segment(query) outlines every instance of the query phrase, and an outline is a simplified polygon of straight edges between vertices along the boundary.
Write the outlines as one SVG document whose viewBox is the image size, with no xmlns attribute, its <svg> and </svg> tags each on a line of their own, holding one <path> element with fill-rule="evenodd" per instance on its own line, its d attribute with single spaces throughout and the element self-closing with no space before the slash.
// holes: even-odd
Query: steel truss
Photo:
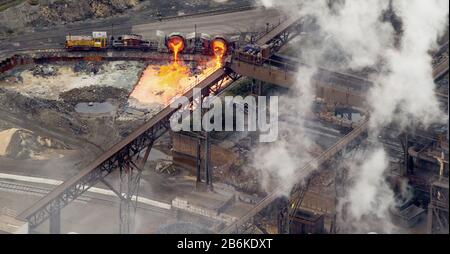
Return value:
<svg viewBox="0 0 450 254">
<path fill-rule="evenodd" d="M 50 221 L 59 224 L 59 214 L 61 209 L 77 198 L 108 175 L 118 167 L 121 171 L 121 180 L 127 175 L 125 186 L 121 188 L 120 194 L 115 191 L 121 197 L 121 217 L 125 221 L 130 221 L 122 217 L 128 212 L 122 212 L 124 208 L 128 209 L 132 197 L 131 193 L 137 193 L 137 188 L 131 188 L 133 184 L 138 184 L 140 177 L 140 173 L 136 176 L 132 177 L 133 167 L 137 168 L 133 161 L 133 157 L 138 156 L 140 152 L 149 147 L 154 141 L 165 133 L 169 127 L 169 116 L 164 119 L 153 126 L 131 142 L 118 152 L 113 155 L 97 167 L 86 174 L 76 182 L 72 183 L 68 186 L 62 185 L 58 187 L 64 188 L 62 192 L 43 207 L 36 212 L 31 214 L 26 218 L 29 223 L 29 227 L 30 231 L 34 229 L 52 216 L 58 218 Z M 59 233 L 56 226 L 50 225 L 51 233 Z M 126 191 L 125 200 L 124 201 L 122 189 Z M 128 203 L 123 205 L 122 202 Z M 129 228 L 125 224 L 124 227 Z"/>
<path fill-rule="evenodd" d="M 147 149 L 145 156 L 144 163 L 152 146 L 154 141 L 160 137 L 169 130 L 171 117 L 179 111 L 175 110 L 167 114 L 153 125 L 122 148 L 92 170 L 85 173 L 82 177 L 75 181 L 68 181 L 57 187 L 54 192 L 59 194 L 53 198 L 50 193 L 48 197 L 49 202 L 40 208 L 32 207 L 18 216 L 25 219 L 29 222 L 29 227 L 30 231 L 34 230 L 41 224 L 50 218 L 50 224 L 51 233 L 59 233 L 60 223 L 60 210 L 85 192 L 99 182 L 102 182 L 116 194 L 120 199 L 120 233 L 128 233 L 132 231 L 134 214 L 136 210 L 137 198 L 141 173 L 142 169 L 137 165 L 140 160 L 139 156 L 142 151 Z M 218 94 L 224 90 L 232 83 L 241 77 L 230 73 L 217 81 L 201 90 L 202 98 L 209 95 Z M 121 181 L 119 191 L 116 190 L 103 179 L 116 169 L 119 169 Z M 189 111 L 195 103 L 192 97 Z"/>
<path fill-rule="evenodd" d="M 448 178 L 440 177 L 440 178 L 431 183 L 430 200 L 428 215 L 428 233 L 433 234 L 449 234 L 449 183 Z"/>
<path fill-rule="evenodd" d="M 120 180 L 120 191 L 121 197 L 119 217 L 120 217 L 120 234 L 127 234 L 133 231 L 134 227 L 134 223 L 135 215 L 137 208 L 138 194 L 140 181 L 142 170 L 135 165 L 131 166 L 130 163 L 126 164 L 124 169 L 121 169 Z"/>
<path fill-rule="evenodd" d="M 336 155 L 342 153 L 344 149 L 354 146 L 356 140 L 360 138 L 363 139 L 367 136 L 368 119 L 365 119 L 361 124 L 350 132 L 320 155 L 308 163 L 300 169 L 295 177 L 299 179 L 307 179 L 309 175 L 304 175 L 304 172 L 310 172 Z M 229 225 L 220 232 L 223 233 L 234 233 L 238 231 L 239 227 L 246 223 L 250 220 L 257 214 L 281 196 L 283 192 L 281 186 L 265 197 L 242 217 Z M 289 222 L 288 220 L 289 216 L 288 209 L 284 210 L 285 205 L 281 205 L 281 209 L 280 214 L 283 214 L 283 218 L 279 220 L 279 228 L 282 232 L 286 232 L 286 226 Z M 296 193 L 303 185 L 299 184 L 294 187 L 292 193 Z M 284 227 L 280 226 L 280 220 L 286 220 Z"/>
<path fill-rule="evenodd" d="M 75 177 L 63 183 L 48 195 L 18 216 L 19 219 L 28 220 L 30 232 L 49 218 L 52 225 L 50 225 L 51 233 L 59 233 L 60 223 L 60 210 L 85 192 L 91 187 L 99 182 L 103 182 L 119 196 L 121 200 L 120 216 L 121 220 L 121 227 L 120 232 L 125 233 L 130 232 L 132 226 L 132 222 L 131 214 L 135 211 L 139 186 L 140 172 L 134 161 L 138 160 L 139 154 L 146 148 L 150 149 L 154 141 L 165 133 L 170 128 L 170 119 L 177 110 L 168 108 L 165 108 L 147 123 L 120 143 L 113 147 L 106 153 L 92 163 Z M 207 96 L 211 94 L 219 94 L 233 82 L 241 77 L 228 68 L 222 70 L 218 70 L 197 85 L 202 89 L 202 96 Z M 269 41 L 273 41 L 276 50 L 291 38 L 286 30 L 296 22 L 290 20 L 281 26 L 287 26 L 287 28 L 282 27 Z M 119 192 L 115 190 L 103 179 L 118 167 L 121 171 L 121 184 Z M 192 91 L 187 91 L 188 96 L 191 100 L 190 110 L 193 110 L 194 99 L 192 95 Z M 269 33 L 266 38 L 258 41 L 261 44 L 266 44 L 265 40 L 273 34 Z M 141 128 L 149 128 L 144 130 Z"/>
</svg>

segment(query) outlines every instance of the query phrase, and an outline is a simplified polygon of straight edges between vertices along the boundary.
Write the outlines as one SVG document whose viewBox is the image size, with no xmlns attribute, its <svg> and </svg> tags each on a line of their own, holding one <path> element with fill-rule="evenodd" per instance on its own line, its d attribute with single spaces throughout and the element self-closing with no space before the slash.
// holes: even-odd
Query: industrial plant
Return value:
<svg viewBox="0 0 450 254">
<path fill-rule="evenodd" d="M 0 1 L 0 234 L 356 234 L 449 234 L 449 119 L 448 115 L 449 71 L 449 2 L 445 0 L 428 1 L 416 0 L 316 0 L 211 0 L 162 1 L 156 0 L 23 0 Z"/>
</svg>

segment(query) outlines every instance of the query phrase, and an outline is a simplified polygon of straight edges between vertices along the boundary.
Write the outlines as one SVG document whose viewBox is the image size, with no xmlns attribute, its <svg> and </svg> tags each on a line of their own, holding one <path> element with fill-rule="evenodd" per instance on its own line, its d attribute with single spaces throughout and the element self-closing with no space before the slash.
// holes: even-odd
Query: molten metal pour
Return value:
<svg viewBox="0 0 450 254">
<path fill-rule="evenodd" d="M 174 65 L 178 65 L 178 56 L 180 52 L 184 49 L 184 44 L 183 39 L 178 36 L 173 36 L 175 37 L 170 38 L 168 44 L 169 48 L 173 53 L 174 57 L 173 62 L 174 60 Z"/>
<path fill-rule="evenodd" d="M 216 64 L 216 68 L 220 68 L 222 66 L 223 58 L 227 50 L 227 47 L 226 42 L 221 39 L 215 39 L 212 43 L 213 52 L 215 56 Z"/>
<path fill-rule="evenodd" d="M 167 65 L 160 66 L 154 65 L 149 65 L 144 72 L 141 78 L 130 96 L 136 99 L 141 103 L 149 104 L 154 103 L 165 105 L 174 97 L 183 93 L 184 90 L 206 77 L 212 71 L 222 66 L 222 59 L 226 52 L 226 44 L 223 40 L 219 39 L 214 40 L 212 44 L 215 58 L 211 63 L 203 63 L 203 67 L 201 73 L 194 76 L 191 75 L 189 67 L 179 62 L 179 55 L 183 50 L 185 46 L 183 39 L 178 36 L 172 36 L 167 42 L 168 48 L 173 52 L 173 62 Z"/>
</svg>

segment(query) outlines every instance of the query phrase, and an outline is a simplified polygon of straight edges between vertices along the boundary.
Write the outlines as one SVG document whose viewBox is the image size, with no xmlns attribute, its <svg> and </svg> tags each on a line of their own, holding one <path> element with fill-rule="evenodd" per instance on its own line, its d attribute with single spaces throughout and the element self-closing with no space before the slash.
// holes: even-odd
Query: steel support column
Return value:
<svg viewBox="0 0 450 254">
<path fill-rule="evenodd" d="M 429 234 L 449 234 L 449 183 L 448 178 L 440 178 L 431 184 L 430 197 L 430 202 L 428 212 L 428 226 L 427 224 Z"/>
<path fill-rule="evenodd" d="M 151 143 L 147 148 L 143 158 L 142 159 L 141 163 L 140 165 L 142 169 L 143 169 L 147 161 L 151 151 L 153 143 Z"/>
<path fill-rule="evenodd" d="M 404 159 L 405 171 L 405 175 L 413 174 L 413 169 L 412 171 L 410 163 L 409 146 L 409 135 L 406 131 L 404 140 L 405 148 L 404 155 L 405 155 Z"/>
<path fill-rule="evenodd" d="M 122 196 L 120 203 L 120 212 L 119 210 L 120 218 L 120 234 L 128 234 L 134 231 L 134 222 L 137 205 L 138 193 L 141 175 L 141 170 L 136 167 L 133 169 L 129 163 L 124 166 L 124 170 L 121 170 L 120 177 L 120 192 Z"/>
<path fill-rule="evenodd" d="M 197 144 L 197 149 L 196 154 L 197 152 L 196 165 L 196 187 L 198 188 L 199 183 L 201 183 L 201 141 L 199 138 Z"/>
<path fill-rule="evenodd" d="M 255 79 L 252 79 L 251 90 L 252 94 L 253 94 L 257 96 L 261 96 L 262 94 L 262 88 L 263 82 L 259 80 Z"/>
<path fill-rule="evenodd" d="M 19 219 L 28 221 L 30 229 L 34 229 L 43 222 L 49 218 L 54 209 L 61 209 L 74 200 L 118 168 L 124 169 L 125 164 L 133 163 L 131 158 L 141 153 L 149 144 L 162 135 L 170 128 L 169 123 L 169 118 L 179 110 L 167 106 L 140 127 L 131 133 L 124 139 L 112 147 L 83 169 L 76 175 L 66 181 L 25 211 L 18 215 Z M 192 100 L 194 95 L 193 89 L 198 88 L 207 94 L 211 91 L 218 94 L 225 89 L 234 81 L 242 75 L 233 72 L 230 68 L 219 68 L 202 80 L 193 88 L 185 92 L 184 95 Z M 138 188 L 134 189 L 130 185 L 139 186 L 140 171 L 130 171 L 126 172 L 121 172 L 121 178 L 126 186 L 121 188 L 120 193 L 127 200 L 128 205 L 120 205 L 124 209 L 121 215 L 125 223 L 121 223 L 121 232 L 130 232 L 127 208 L 131 204 L 133 192 L 137 194 Z M 271 40 L 275 46 L 270 53 L 276 52 L 290 37 L 287 30 L 298 21 L 298 17 L 291 17 L 257 41 L 259 45 L 268 44 Z M 210 178 L 212 181 L 212 172 L 210 172 Z M 134 199 L 137 201 L 137 195 Z M 135 172 L 137 175 L 133 176 Z"/>
<path fill-rule="evenodd" d="M 211 190 L 213 189 L 212 178 L 212 170 L 210 164 L 210 133 L 207 131 L 205 131 L 205 164 L 206 182 L 207 188 Z"/>
<path fill-rule="evenodd" d="M 283 198 L 279 198 L 277 219 L 278 223 L 278 233 L 281 234 L 289 234 L 289 199 L 285 197 L 281 197 Z"/>
<path fill-rule="evenodd" d="M 55 209 L 51 214 L 49 220 L 49 226 L 50 234 L 60 234 L 60 223 L 61 219 L 60 218 L 60 214 L 61 210 L 59 209 Z"/>
<path fill-rule="evenodd" d="M 131 133 L 124 139 L 110 148 L 94 161 L 88 165 L 77 174 L 57 187 L 50 193 L 46 196 L 17 216 L 18 219 L 28 221 L 30 231 L 34 230 L 37 226 L 47 220 L 55 209 L 62 209 L 67 205 L 103 179 L 117 169 L 124 169 L 125 164 L 131 164 L 137 168 L 133 161 L 137 161 L 136 157 L 152 143 L 170 129 L 170 119 L 174 114 L 178 112 L 178 109 L 167 106 L 140 127 Z M 224 69 L 220 68 L 198 83 L 195 87 L 207 91 L 218 83 L 222 84 L 214 91 L 219 92 L 228 87 L 235 80 L 228 80 L 228 75 Z M 128 202 L 132 197 L 126 193 L 137 193 L 138 189 L 136 187 L 135 191 L 126 191 L 125 196 L 123 191 L 118 191 L 123 196 L 128 197 Z M 184 96 L 193 99 L 193 88 L 184 93 Z M 131 231 L 125 222 L 121 225 L 121 232 Z M 121 211 L 121 217 L 126 221 L 128 217 L 122 215 L 126 215 L 127 205 L 121 205 L 124 209 L 123 214 Z M 139 182 L 137 176 L 131 176 L 135 180 L 130 182 Z M 140 176 L 140 171 L 131 173 L 136 173 Z M 135 196 L 132 201 L 137 201 Z M 225 78 L 228 81 L 222 82 Z M 122 179 L 128 179 L 123 176 Z M 123 175 L 127 175 L 122 172 Z"/>
</svg>

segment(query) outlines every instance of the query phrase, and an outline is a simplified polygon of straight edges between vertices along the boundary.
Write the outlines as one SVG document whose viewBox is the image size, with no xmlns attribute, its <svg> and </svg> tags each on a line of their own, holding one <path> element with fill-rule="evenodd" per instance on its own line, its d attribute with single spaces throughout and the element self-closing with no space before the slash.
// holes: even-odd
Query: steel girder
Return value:
<svg viewBox="0 0 450 254">
<path fill-rule="evenodd" d="M 57 213 L 71 202 L 80 196 L 86 191 L 108 175 L 117 168 L 123 170 L 130 162 L 133 156 L 137 155 L 168 130 L 169 126 L 169 115 L 168 117 L 143 133 L 142 135 L 135 139 L 117 153 L 112 156 L 101 164 L 94 170 L 90 172 L 73 184 L 67 187 L 62 193 L 45 205 L 46 206 L 26 218 L 29 223 L 29 228 L 31 231 L 48 219 L 53 213 Z"/>
<path fill-rule="evenodd" d="M 78 179 L 64 183 L 60 188 L 63 189 L 54 197 L 48 197 L 49 201 L 39 208 L 30 207 L 31 213 L 27 210 L 18 217 L 25 218 L 29 223 L 29 230 L 34 229 L 48 219 L 52 214 L 57 213 L 71 202 L 81 195 L 90 188 L 102 180 L 114 170 L 118 168 L 122 170 L 132 161 L 132 157 L 138 154 L 169 129 L 170 117 L 176 112 L 172 112 L 150 128 L 134 139 L 128 144 L 105 160 L 94 169 L 89 171 Z M 202 90 L 202 95 L 216 94 L 220 93 L 241 76 L 226 68 L 227 76 L 217 82 L 209 85 Z M 290 33 L 287 30 L 275 37 L 278 41 L 274 44 L 277 50 L 288 41 Z"/>
<path fill-rule="evenodd" d="M 441 177 L 435 181 L 431 184 L 430 197 L 431 198 L 429 206 L 428 217 L 428 233 L 433 234 L 449 234 L 449 191 L 448 178 Z"/>
<path fill-rule="evenodd" d="M 29 227 L 30 231 L 34 229 L 48 219 L 52 214 L 56 214 L 71 202 L 80 196 L 91 187 L 101 181 L 113 171 L 118 168 L 121 172 L 125 172 L 127 167 L 131 170 L 133 166 L 137 168 L 132 159 L 146 148 L 151 147 L 154 141 L 163 135 L 170 127 L 170 119 L 173 113 L 166 116 L 150 128 L 134 139 L 130 143 L 110 157 L 98 166 L 76 181 L 68 186 L 61 186 L 63 189 L 57 197 L 49 199 L 51 200 L 41 208 L 28 215 L 24 218 L 29 222 Z M 207 87 L 202 90 L 202 96 L 213 94 L 217 95 L 227 88 L 232 83 L 241 77 L 237 74 L 229 73 L 228 76 Z M 125 228 L 122 232 L 127 231 L 128 220 L 122 216 L 129 213 L 122 210 L 121 214 L 122 221 Z M 126 211 L 130 201 L 121 196 L 121 202 L 125 202 L 122 206 Z M 137 193 L 137 190 L 131 190 L 131 193 Z M 192 99 L 190 107 L 195 102 Z"/>
</svg>

